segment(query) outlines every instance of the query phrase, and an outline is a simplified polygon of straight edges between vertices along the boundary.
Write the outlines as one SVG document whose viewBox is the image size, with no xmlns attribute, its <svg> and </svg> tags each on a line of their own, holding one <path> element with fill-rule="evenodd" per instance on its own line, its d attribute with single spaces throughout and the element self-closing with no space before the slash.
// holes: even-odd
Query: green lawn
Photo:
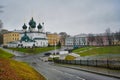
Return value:
<svg viewBox="0 0 120 80">
<path fill-rule="evenodd" d="M 77 53 L 81 51 L 88 50 L 91 48 L 95 48 L 93 47 L 89 46 L 91 47 L 84 47 L 73 50 L 75 51 L 72 51 Z"/>
<path fill-rule="evenodd" d="M 7 52 L 0 49 L 0 58 L 10 58 L 14 56 L 14 55 Z"/>
<path fill-rule="evenodd" d="M 33 54 L 45 52 L 52 50 L 54 50 L 54 47 L 43 47 L 39 48 L 9 48 L 9 49 L 22 52 L 27 53 Z M 59 48 L 58 46 L 57 49 Z"/>
<path fill-rule="evenodd" d="M 93 55 L 106 54 L 120 54 L 120 46 L 106 46 L 102 47 L 90 47 L 80 48 L 72 51 L 78 54 L 80 54 L 80 56 L 89 56 Z M 91 49 L 91 50 L 88 49 L 92 48 Z M 85 52 L 85 50 L 86 50 L 86 51 Z M 81 52 L 82 51 L 84 52 Z"/>
</svg>

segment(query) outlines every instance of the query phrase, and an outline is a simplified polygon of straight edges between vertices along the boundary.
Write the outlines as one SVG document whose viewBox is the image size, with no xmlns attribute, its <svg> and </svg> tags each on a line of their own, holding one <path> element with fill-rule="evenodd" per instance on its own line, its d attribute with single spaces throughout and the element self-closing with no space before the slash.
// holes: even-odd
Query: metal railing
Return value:
<svg viewBox="0 0 120 80">
<path fill-rule="evenodd" d="M 54 60 L 55 63 L 66 64 L 79 65 L 90 66 L 101 67 L 113 69 L 120 69 L 120 61 L 118 60 Z"/>
</svg>

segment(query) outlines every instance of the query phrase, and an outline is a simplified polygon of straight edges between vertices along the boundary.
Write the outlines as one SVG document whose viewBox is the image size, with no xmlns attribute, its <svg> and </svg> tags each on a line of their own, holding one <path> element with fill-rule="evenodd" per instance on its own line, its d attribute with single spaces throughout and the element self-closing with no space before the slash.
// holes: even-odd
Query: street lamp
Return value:
<svg viewBox="0 0 120 80">
<path fill-rule="evenodd" d="M 56 38 L 55 40 L 55 56 L 56 54 Z"/>
<path fill-rule="evenodd" d="M 54 45 L 54 50 L 55 48 L 54 52 L 55 51 L 53 55 L 53 62 L 55 57 L 54 57 L 56 54 L 56 40 L 55 38 Z"/>
</svg>

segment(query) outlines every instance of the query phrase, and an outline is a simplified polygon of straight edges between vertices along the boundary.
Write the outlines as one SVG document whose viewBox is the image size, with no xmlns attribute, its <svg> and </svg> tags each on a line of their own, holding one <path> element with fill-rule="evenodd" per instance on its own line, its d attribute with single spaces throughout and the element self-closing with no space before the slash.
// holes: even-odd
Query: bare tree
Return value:
<svg viewBox="0 0 120 80">
<path fill-rule="evenodd" d="M 96 40 L 97 45 L 99 46 L 103 46 L 103 39 L 102 35 L 97 35 L 95 40 Z"/>
<path fill-rule="evenodd" d="M 120 41 L 120 30 L 114 34 L 115 40 L 118 42 L 115 44 L 120 45 L 119 43 Z"/>
<path fill-rule="evenodd" d="M 93 34 L 88 34 L 88 45 L 94 45 L 93 44 L 93 43 L 95 40 L 95 38 Z M 90 44 L 90 43 L 91 43 L 92 44 Z"/>
<path fill-rule="evenodd" d="M 61 32 L 58 34 L 62 36 L 61 37 L 60 41 L 62 45 L 65 45 L 65 39 L 70 36 L 65 32 Z"/>
<path fill-rule="evenodd" d="M 0 31 L 2 29 L 3 25 L 2 21 L 0 19 Z"/>
</svg>

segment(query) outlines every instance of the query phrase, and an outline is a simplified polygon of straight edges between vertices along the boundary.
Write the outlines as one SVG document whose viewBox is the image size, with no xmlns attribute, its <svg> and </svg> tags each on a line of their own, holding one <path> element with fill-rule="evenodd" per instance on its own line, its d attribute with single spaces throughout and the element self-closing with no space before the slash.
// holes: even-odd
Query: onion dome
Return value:
<svg viewBox="0 0 120 80">
<path fill-rule="evenodd" d="M 35 28 L 36 27 L 36 23 L 33 19 L 33 16 L 32 18 L 29 23 L 29 24 L 31 28 Z"/>
<path fill-rule="evenodd" d="M 27 36 L 26 31 L 24 35 L 21 39 L 21 41 L 23 41 L 27 42 L 31 39 Z"/>
<path fill-rule="evenodd" d="M 38 29 L 42 29 L 42 26 L 39 22 L 39 25 L 37 27 Z"/>
<path fill-rule="evenodd" d="M 27 27 L 25 23 L 24 24 L 22 27 L 23 29 L 27 29 Z"/>
</svg>

